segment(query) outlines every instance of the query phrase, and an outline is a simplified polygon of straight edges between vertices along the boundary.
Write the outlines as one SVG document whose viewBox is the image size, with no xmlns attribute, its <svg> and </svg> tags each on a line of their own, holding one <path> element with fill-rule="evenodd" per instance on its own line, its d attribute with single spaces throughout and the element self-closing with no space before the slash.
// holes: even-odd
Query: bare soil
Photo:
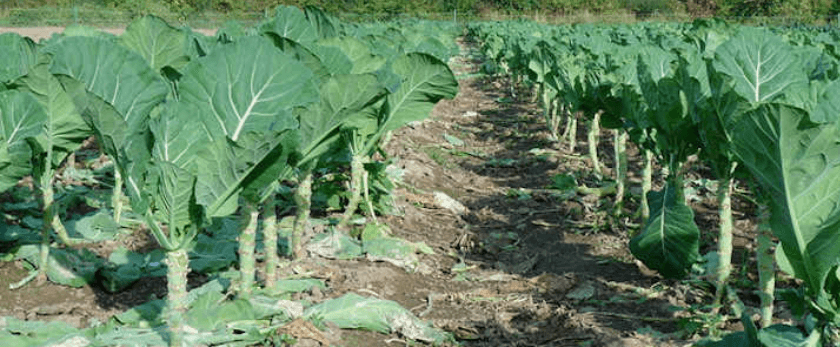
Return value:
<svg viewBox="0 0 840 347">
<path fill-rule="evenodd" d="M 476 77 L 460 79 L 460 92 L 454 100 L 439 103 L 428 120 L 411 124 L 395 133 L 386 147 L 387 155 L 397 158 L 397 165 L 405 171 L 403 182 L 394 192 L 398 214 L 380 217 L 398 237 L 432 246 L 435 255 L 423 255 L 421 268 L 413 274 L 390 264 L 363 260 L 345 261 L 310 258 L 295 266 L 327 281 L 328 289 L 304 294 L 303 298 L 317 302 L 352 292 L 396 301 L 427 321 L 452 333 L 466 346 L 686 346 L 698 337 L 680 327 L 689 317 L 685 312 L 671 309 L 711 302 L 710 293 L 677 281 L 664 280 L 637 263 L 628 250 L 629 233 L 638 229 L 638 219 L 611 217 L 612 197 L 578 196 L 563 198 L 544 193 L 521 194 L 519 188 L 540 190 L 549 185 L 553 174 L 587 172 L 590 163 L 577 155 L 563 152 L 558 144 L 549 141 L 541 115 L 526 92 L 510 100 L 505 79 Z M 84 328 L 94 319 L 99 321 L 153 298 L 165 297 L 164 278 L 143 279 L 121 293 L 111 294 L 98 287 L 69 288 L 50 283 L 32 284 L 13 292 L 7 287 L 27 274 L 18 263 L 0 263 L 0 316 L 9 315 L 32 320 L 63 320 Z M 348 330 L 328 333 L 338 346 L 381 346 L 406 345 L 400 336 Z M 95 251 L 104 253 L 120 244 L 133 249 L 148 249 L 150 240 L 146 235 L 135 235 Z M 706 199 L 694 203 L 707 210 L 696 217 L 703 230 L 714 230 L 715 207 Z M 461 56 L 451 62 L 457 76 L 475 75 L 478 63 Z M 464 205 L 466 212 L 458 213 L 441 207 L 434 199 L 434 192 L 444 193 Z M 602 155 L 606 167 L 611 167 L 611 137 L 604 131 Z M 633 215 L 639 197 L 630 197 L 624 215 Z M 322 338 L 299 336 L 302 344 L 317 346 Z M 551 149 L 553 154 L 541 157 L 527 153 L 532 149 Z M 745 216 L 737 216 L 742 232 L 752 224 Z M 443 134 L 463 140 L 464 146 L 454 146 Z M 581 126 L 578 150 L 583 152 L 585 131 Z M 640 168 L 638 155 L 633 155 L 631 168 Z M 40 28 L 45 36 L 51 28 Z M 740 247 L 749 244 L 741 237 Z"/>
</svg>

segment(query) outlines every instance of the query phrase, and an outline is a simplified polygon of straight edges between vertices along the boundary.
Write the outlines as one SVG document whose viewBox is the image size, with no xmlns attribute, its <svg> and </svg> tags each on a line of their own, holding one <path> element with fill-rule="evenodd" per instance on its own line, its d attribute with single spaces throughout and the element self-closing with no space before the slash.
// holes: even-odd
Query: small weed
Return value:
<svg viewBox="0 0 840 347">
<path fill-rule="evenodd" d="M 506 193 L 507 198 L 515 199 L 521 201 L 533 199 L 530 193 L 526 191 L 519 189 L 508 189 Z"/>
<path fill-rule="evenodd" d="M 436 146 L 432 146 L 423 148 L 422 151 L 427 154 L 428 157 L 433 160 L 436 164 L 445 168 L 451 168 L 454 164 L 451 163 L 450 158 L 448 152 Z"/>
<path fill-rule="evenodd" d="M 713 313 L 710 306 L 706 305 L 692 305 L 688 307 L 674 307 L 674 311 L 686 311 L 690 316 L 681 318 L 678 323 L 682 331 L 688 336 L 699 334 L 714 336 L 720 336 L 722 333 L 721 327 L 725 324 L 725 316 L 717 313 Z"/>
<path fill-rule="evenodd" d="M 550 189 L 567 190 L 577 189 L 577 182 L 576 178 L 572 175 L 568 174 L 556 174 L 551 177 L 551 183 L 549 187 Z"/>
<path fill-rule="evenodd" d="M 514 101 L 515 100 L 509 97 L 500 97 L 495 100 L 498 104 L 509 105 L 513 103 Z"/>
</svg>

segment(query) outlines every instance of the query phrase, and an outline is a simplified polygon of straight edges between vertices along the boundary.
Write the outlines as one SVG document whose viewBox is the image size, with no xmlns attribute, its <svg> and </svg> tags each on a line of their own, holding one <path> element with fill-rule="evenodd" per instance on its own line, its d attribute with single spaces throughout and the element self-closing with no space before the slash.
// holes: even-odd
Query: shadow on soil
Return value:
<svg viewBox="0 0 840 347">
<path fill-rule="evenodd" d="M 672 307 L 674 302 L 652 293 L 639 294 L 640 289 L 655 287 L 662 279 L 641 272 L 627 249 L 629 227 L 621 224 L 625 221 L 602 212 L 611 210 L 613 197 L 557 196 L 544 191 L 551 183 L 551 176 L 559 174 L 585 175 L 588 168 L 585 161 L 558 156 L 540 158 L 528 154 L 531 149 L 558 149 L 547 139 L 540 110 L 534 108 L 530 102 L 505 99 L 488 78 L 461 80 L 463 93 L 477 93 L 479 98 L 497 100 L 495 105 L 469 109 L 446 110 L 451 115 L 438 120 L 442 122 L 454 122 L 461 131 L 460 136 L 470 139 L 465 149 L 474 151 L 471 157 L 460 160 L 450 157 L 446 164 L 465 171 L 463 175 L 476 175 L 493 183 L 489 194 L 470 194 L 471 189 L 455 186 L 454 191 L 470 212 L 462 217 L 468 231 L 469 240 L 459 240 L 455 246 L 465 263 L 527 279 L 535 286 L 522 299 L 530 304 L 499 304 L 493 317 L 473 324 L 479 335 L 463 341 L 467 346 L 641 346 L 661 343 L 639 332 L 654 331 L 660 334 L 673 333 L 679 329 Z M 470 110 L 478 115 L 465 119 L 459 115 Z M 602 147 L 612 146 L 611 139 L 603 137 Z M 603 163 L 612 166 L 612 161 L 604 156 Z M 577 133 L 586 136 L 582 128 Z"/>
</svg>

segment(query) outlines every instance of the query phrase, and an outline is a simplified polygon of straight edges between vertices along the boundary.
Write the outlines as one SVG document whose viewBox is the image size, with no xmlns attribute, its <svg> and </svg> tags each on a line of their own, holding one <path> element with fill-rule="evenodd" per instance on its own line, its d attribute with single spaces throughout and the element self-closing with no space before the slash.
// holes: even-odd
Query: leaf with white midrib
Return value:
<svg viewBox="0 0 840 347">
<path fill-rule="evenodd" d="M 179 88 L 180 95 L 179 104 L 184 117 L 193 117 L 200 126 L 204 139 L 203 150 L 196 160 L 197 169 L 196 198 L 199 204 L 206 206 L 209 216 L 223 216 L 234 212 L 240 195 L 261 190 L 256 185 L 266 183 L 265 178 L 285 164 L 284 158 L 293 150 L 292 139 L 286 136 L 290 131 L 299 127 L 292 110 L 319 101 L 319 95 L 311 70 L 278 49 L 265 37 L 253 36 L 243 38 L 231 44 L 220 46 L 207 56 L 195 60 L 186 67 Z"/>
<path fill-rule="evenodd" d="M 433 56 L 422 53 L 410 53 L 399 57 L 392 63 L 393 72 L 402 78 L 402 82 L 397 90 L 388 96 L 385 113 L 380 120 L 377 135 L 396 129 L 412 121 L 417 121 L 427 118 L 435 104 L 443 98 L 449 99 L 454 98 L 458 91 L 458 83 L 448 66 Z M 368 144 L 364 152 L 370 152 L 374 144 L 378 142 L 378 136 L 374 136 Z"/>
<path fill-rule="evenodd" d="M 159 17 L 148 15 L 134 20 L 126 29 L 125 33 L 119 37 L 121 44 L 133 50 L 145 58 L 154 71 L 160 71 L 165 65 L 179 70 L 189 61 L 186 50 L 187 46 L 186 42 L 187 36 L 185 32 L 169 25 Z"/>
<path fill-rule="evenodd" d="M 749 28 L 745 27 L 734 37 L 717 48 L 713 65 L 716 70 L 729 76 L 733 79 L 735 91 L 752 103 L 767 102 L 778 98 L 791 90 L 796 90 L 807 84 L 807 79 L 802 66 L 791 52 L 792 47 L 768 30 L 761 28 Z"/>
<path fill-rule="evenodd" d="M 275 48 L 268 39 L 261 37 L 246 37 L 232 44 L 216 49 L 209 55 L 193 62 L 185 68 L 179 88 L 181 102 L 195 106 L 193 112 L 201 121 L 209 138 L 227 137 L 236 142 L 247 132 L 281 131 L 292 127 L 291 109 L 318 101 L 318 92 L 313 80 L 311 71 L 302 64 Z"/>
<path fill-rule="evenodd" d="M 160 75 L 150 67 L 144 58 L 132 51 L 111 41 L 89 37 L 67 37 L 44 49 L 54 56 L 50 69 L 52 73 L 71 77 L 84 84 L 86 89 L 112 106 L 130 126 L 136 130 L 145 126 L 151 110 L 164 100 L 169 91 L 169 87 Z"/>
</svg>

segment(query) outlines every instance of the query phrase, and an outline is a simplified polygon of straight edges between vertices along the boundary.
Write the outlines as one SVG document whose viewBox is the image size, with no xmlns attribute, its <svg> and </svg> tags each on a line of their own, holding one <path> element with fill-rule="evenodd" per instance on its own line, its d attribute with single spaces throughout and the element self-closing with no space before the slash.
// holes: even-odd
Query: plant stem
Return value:
<svg viewBox="0 0 840 347">
<path fill-rule="evenodd" d="M 572 153 L 574 153 L 576 149 L 577 141 L 577 118 L 573 115 L 572 114 L 570 121 L 571 121 L 570 128 L 569 136 L 568 140 L 569 150 Z"/>
<path fill-rule="evenodd" d="M 278 254 L 277 245 L 278 232 L 277 217 L 274 204 L 270 203 L 266 208 L 262 231 L 263 235 L 265 255 L 265 287 L 270 289 L 276 285 L 277 279 L 277 270 L 280 262 Z"/>
<path fill-rule="evenodd" d="M 769 224 L 769 208 L 765 206 L 761 206 L 759 214 L 757 259 L 759 276 L 759 290 L 758 294 L 761 302 L 761 327 L 769 327 L 772 323 L 774 302 L 775 280 L 775 270 L 774 255 L 772 239 L 772 231 Z"/>
<path fill-rule="evenodd" d="M 557 137 L 556 130 L 554 124 L 554 117 L 552 116 L 552 112 L 555 112 L 552 107 L 553 102 L 550 98 L 550 93 L 549 89 L 544 86 L 544 83 L 537 85 L 539 86 L 539 90 L 537 95 L 541 95 L 541 102 L 543 106 L 544 119 L 545 119 L 547 127 L 549 131 L 549 139 L 552 141 L 557 141 Z"/>
<path fill-rule="evenodd" d="M 614 135 L 614 145 L 616 168 L 615 167 L 616 173 L 615 177 L 616 181 L 615 214 L 617 216 L 621 216 L 626 186 L 627 172 L 628 163 L 626 151 L 627 132 L 621 129 L 616 129 L 613 131 Z"/>
<path fill-rule="evenodd" d="M 560 118 L 558 112 L 560 111 L 559 106 L 559 102 L 557 98 L 554 98 L 551 102 L 550 112 L 549 127 L 551 139 L 553 141 L 559 141 L 559 134 Z"/>
<path fill-rule="evenodd" d="M 123 180 L 120 172 L 115 166 L 114 173 L 114 184 L 112 196 L 112 205 L 114 216 L 114 220 L 119 224 L 121 220 L 122 206 L 122 194 Z"/>
<path fill-rule="evenodd" d="M 643 169 L 642 193 L 641 204 L 641 212 L 643 220 L 648 220 L 650 213 L 650 208 L 647 200 L 647 196 L 648 192 L 652 189 L 653 159 L 654 155 L 653 152 L 648 149 L 645 149 L 645 165 Z"/>
<path fill-rule="evenodd" d="M 167 289 L 168 321 L 170 336 L 170 346 L 176 346 L 181 347 L 183 344 L 183 315 L 187 309 L 187 279 L 189 259 L 187 251 L 182 249 L 168 251 L 166 254 L 166 264 L 168 268 L 167 275 Z"/>
<path fill-rule="evenodd" d="M 55 206 L 52 186 L 49 179 L 46 185 L 41 185 L 40 190 L 42 191 L 43 207 L 43 213 L 42 236 L 39 259 L 38 269 L 39 273 L 36 279 L 36 283 L 44 283 L 47 279 L 46 275 L 49 264 L 50 240 L 50 230 L 55 212 Z M 67 236 L 65 230 L 65 237 Z"/>
<path fill-rule="evenodd" d="M 293 226 L 292 247 L 292 256 L 296 259 L 302 258 L 304 254 L 302 242 L 302 237 L 304 230 L 308 227 L 311 207 L 312 186 L 313 176 L 311 170 L 308 169 L 300 181 L 295 193 L 294 198 L 296 205 L 297 212 Z"/>
<path fill-rule="evenodd" d="M 351 194 L 342 218 L 337 227 L 337 228 L 342 229 L 346 227 L 349 223 L 357 209 L 361 199 L 362 191 L 362 185 L 364 166 L 363 156 L 361 154 L 353 153 L 351 161 L 351 179 L 350 186 Z"/>
<path fill-rule="evenodd" d="M 240 234 L 239 239 L 239 258 L 241 279 L 239 295 L 246 298 L 250 296 L 252 287 L 253 287 L 255 278 L 255 255 L 256 233 L 259 211 L 253 202 L 246 202 L 243 209 L 243 218 L 247 218 L 244 228 Z"/>
<path fill-rule="evenodd" d="M 20 281 L 9 285 L 9 289 L 17 289 L 22 287 L 34 279 L 38 283 L 44 283 L 47 279 L 46 275 L 49 264 L 49 257 L 51 237 L 50 236 L 50 229 L 53 225 L 53 220 L 55 215 L 54 208 L 54 197 L 51 180 L 47 179 L 46 184 L 43 176 L 37 188 L 41 192 L 41 196 L 43 204 L 42 211 L 43 211 L 40 250 L 38 260 L 37 269 L 33 271 L 26 277 Z M 66 230 L 63 235 L 67 237 Z"/>
<path fill-rule="evenodd" d="M 544 83 L 535 83 L 533 87 L 532 93 L 533 95 L 532 100 L 531 98 L 530 103 L 534 103 L 538 101 L 538 98 L 543 97 L 540 101 L 545 102 L 545 97 L 543 92 L 544 88 L 545 90 Z"/>
<path fill-rule="evenodd" d="M 732 231 L 733 227 L 731 201 L 734 183 L 734 178 L 732 174 L 738 162 L 732 162 L 728 177 L 720 179 L 717 193 L 719 208 L 719 220 L 718 261 L 716 289 L 714 305 L 720 305 L 732 270 L 731 261 L 733 249 L 732 238 Z"/>
<path fill-rule="evenodd" d="M 591 121 L 587 139 L 589 147 L 589 154 L 592 166 L 593 174 L 600 180 L 602 176 L 602 171 L 600 165 L 598 157 L 598 151 L 597 149 L 599 140 L 600 126 L 600 118 L 601 114 L 600 112 L 596 112 Z"/>
<path fill-rule="evenodd" d="M 378 224 L 378 222 L 372 202 L 372 200 L 370 199 L 368 183 L 369 177 L 369 173 L 366 171 L 364 171 L 363 176 L 363 183 L 364 197 L 368 211 L 369 216 L 370 216 L 375 224 Z"/>
</svg>

